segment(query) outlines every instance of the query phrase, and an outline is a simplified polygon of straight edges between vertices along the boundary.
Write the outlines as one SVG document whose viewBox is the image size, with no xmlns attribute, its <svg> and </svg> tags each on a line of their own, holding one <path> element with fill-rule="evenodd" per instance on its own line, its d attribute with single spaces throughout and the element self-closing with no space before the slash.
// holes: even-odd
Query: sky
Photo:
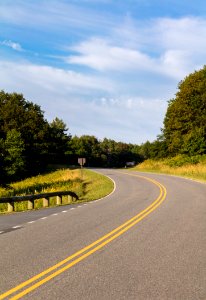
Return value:
<svg viewBox="0 0 206 300">
<path fill-rule="evenodd" d="M 107 138 L 128 143 L 141 144 L 147 141 L 154 141 L 160 133 L 169 100 L 175 97 L 179 83 L 190 73 L 200 69 L 206 64 L 206 7 L 205 0 L 72 0 L 0 0 L 0 89 L 10 93 L 15 92 L 23 94 L 26 100 L 38 104 L 45 113 L 45 117 L 50 123 L 56 116 L 64 121 L 72 135 L 94 135 L 100 140 Z"/>
</svg>

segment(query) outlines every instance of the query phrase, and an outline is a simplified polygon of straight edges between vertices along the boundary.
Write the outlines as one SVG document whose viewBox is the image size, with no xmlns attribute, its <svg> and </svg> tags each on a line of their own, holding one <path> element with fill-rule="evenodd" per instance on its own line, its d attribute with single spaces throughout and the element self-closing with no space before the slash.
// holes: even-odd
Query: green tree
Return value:
<svg viewBox="0 0 206 300">
<path fill-rule="evenodd" d="M 170 154 L 175 155 L 181 153 L 189 154 L 190 155 L 206 153 L 206 65 L 204 68 L 191 74 L 181 81 L 178 87 L 178 91 L 175 98 L 169 101 L 169 103 L 164 122 L 163 134 Z"/>
<path fill-rule="evenodd" d="M 44 115 L 39 106 L 25 100 L 22 94 L 12 93 L 11 94 L 0 91 L 0 138 L 6 139 L 8 132 L 14 129 L 19 132 L 24 143 L 25 148 L 24 152 L 25 160 L 25 170 L 27 170 L 27 174 L 38 172 L 44 168 L 48 151 L 48 132 L 49 126 L 48 122 L 44 119 Z"/>
<path fill-rule="evenodd" d="M 66 154 L 68 150 L 68 143 L 71 139 L 71 135 L 67 133 L 68 129 L 65 123 L 60 119 L 56 117 L 51 123 L 50 125 L 49 132 L 50 132 L 49 137 L 49 151 L 50 159 L 52 162 L 59 163 L 66 163 Z"/>
<path fill-rule="evenodd" d="M 97 138 L 94 136 L 84 135 L 80 137 L 75 136 L 73 137 L 72 138 L 68 145 L 69 152 L 72 158 L 71 159 L 75 165 L 77 162 L 78 157 L 85 157 L 87 161 L 87 165 L 91 166 L 95 166 L 99 165 L 101 153 L 100 152 L 99 142 Z"/>
<path fill-rule="evenodd" d="M 6 178 L 5 162 L 4 158 L 5 156 L 5 144 L 3 138 L 0 138 L 0 185 L 4 183 Z"/>
<path fill-rule="evenodd" d="M 17 179 L 23 173 L 25 165 L 25 161 L 24 158 L 23 153 L 25 149 L 24 142 L 21 137 L 21 134 L 15 129 L 13 129 L 9 131 L 8 130 L 5 142 L 4 150 L 5 154 L 5 169 L 7 176 L 13 179 Z"/>
</svg>

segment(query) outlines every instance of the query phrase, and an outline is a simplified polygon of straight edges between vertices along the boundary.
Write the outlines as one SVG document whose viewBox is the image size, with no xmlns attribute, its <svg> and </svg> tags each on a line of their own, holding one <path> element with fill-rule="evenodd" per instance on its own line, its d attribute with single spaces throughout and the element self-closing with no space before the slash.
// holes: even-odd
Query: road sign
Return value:
<svg viewBox="0 0 206 300">
<path fill-rule="evenodd" d="M 86 162 L 86 158 L 78 158 L 78 164 L 80 164 L 81 168 Z"/>
</svg>

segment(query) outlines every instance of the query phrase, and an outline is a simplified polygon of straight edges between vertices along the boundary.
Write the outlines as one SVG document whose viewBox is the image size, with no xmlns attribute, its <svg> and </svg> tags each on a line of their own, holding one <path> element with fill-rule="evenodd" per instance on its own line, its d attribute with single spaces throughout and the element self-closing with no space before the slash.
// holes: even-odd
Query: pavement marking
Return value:
<svg viewBox="0 0 206 300">
<path fill-rule="evenodd" d="M 79 205 L 77 207 L 79 208 L 83 206 Z"/>
<path fill-rule="evenodd" d="M 63 212 L 62 210 L 62 213 L 66 213 L 67 211 L 68 210 L 64 210 Z"/>
<path fill-rule="evenodd" d="M 14 229 L 21 228 L 22 226 L 23 225 L 19 225 L 11 227 Z"/>
<path fill-rule="evenodd" d="M 134 226 L 159 207 L 165 199 L 167 193 L 166 189 L 162 184 L 157 181 L 153 179 L 138 175 L 123 173 L 128 175 L 133 176 L 147 180 L 154 184 L 159 188 L 160 192 L 158 198 L 151 203 L 148 207 L 130 219 L 107 234 L 103 236 L 94 242 L 83 248 L 72 255 L 63 260 L 42 272 L 0 295 L 0 300 L 4 299 L 10 295 L 24 288 L 24 290 L 18 293 L 10 299 L 17 300 L 49 281 L 78 263 L 94 253 L 105 246 L 124 233 Z M 51 274 L 45 277 L 48 273 L 52 273 Z M 27 286 L 32 283 L 34 283 L 28 287 Z M 65 264 L 69 262 L 69 264 Z M 71 262 L 69 261 L 74 260 Z M 33 282 L 38 281 L 35 283 Z"/>
<path fill-rule="evenodd" d="M 28 222 L 27 223 L 31 224 L 36 222 L 34 221 L 30 221 Z"/>
<path fill-rule="evenodd" d="M 74 210 L 76 208 L 72 208 L 69 210 Z"/>
<path fill-rule="evenodd" d="M 54 216 L 58 215 L 58 213 L 54 213 L 54 214 L 51 215 Z"/>
<path fill-rule="evenodd" d="M 39 218 L 43 220 L 49 218 L 47 217 L 41 217 L 43 218 Z"/>
<path fill-rule="evenodd" d="M 0 234 L 4 233 L 4 231 L 0 231 Z"/>
</svg>

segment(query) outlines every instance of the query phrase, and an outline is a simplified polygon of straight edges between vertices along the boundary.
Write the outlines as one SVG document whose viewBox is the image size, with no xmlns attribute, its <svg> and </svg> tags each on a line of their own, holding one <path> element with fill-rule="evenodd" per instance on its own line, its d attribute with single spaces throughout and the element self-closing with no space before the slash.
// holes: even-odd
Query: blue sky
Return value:
<svg viewBox="0 0 206 300">
<path fill-rule="evenodd" d="M 160 132 L 167 107 L 167 101 L 175 96 L 178 83 L 190 73 L 203 67 L 206 63 L 206 1 L 176 0 L 73 0 L 32 1 L 28 0 L 0 0 L 0 88 L 7 92 L 18 92 L 23 93 L 26 99 L 40 105 L 48 121 L 52 121 L 56 116 L 64 120 L 72 135 L 81 135 L 85 134 L 94 135 L 101 140 L 105 137 L 116 140 L 140 144 L 148 140 L 153 141 Z"/>
</svg>

